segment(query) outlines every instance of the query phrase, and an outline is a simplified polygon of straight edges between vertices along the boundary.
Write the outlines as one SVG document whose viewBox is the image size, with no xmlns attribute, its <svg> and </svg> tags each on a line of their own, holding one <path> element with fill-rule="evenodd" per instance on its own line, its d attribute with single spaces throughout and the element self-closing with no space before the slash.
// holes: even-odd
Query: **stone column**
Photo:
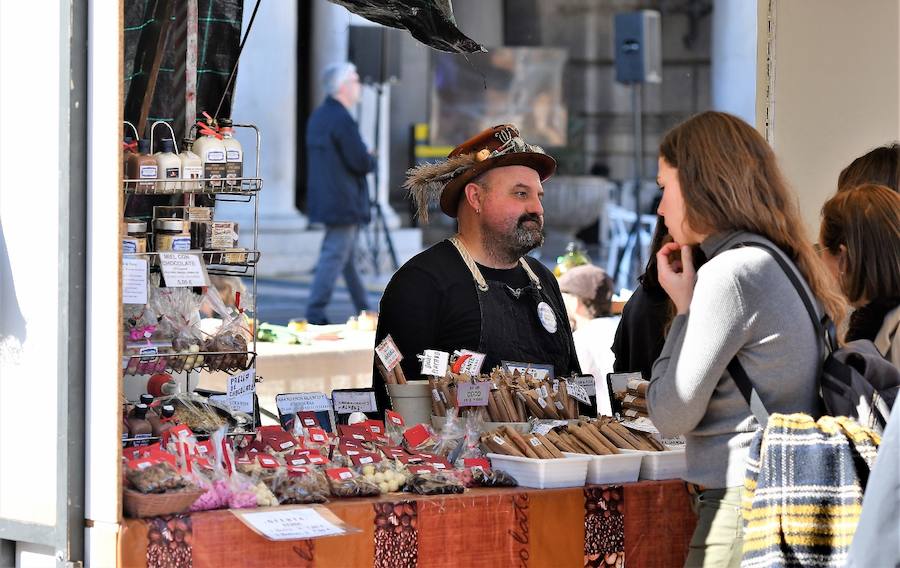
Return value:
<svg viewBox="0 0 900 568">
<path fill-rule="evenodd" d="M 259 196 L 259 247 L 265 259 L 278 254 L 279 238 L 270 235 L 305 230 L 307 219 L 295 207 L 296 162 L 295 153 L 296 144 L 302 141 L 300 133 L 295 132 L 297 80 L 296 49 L 298 16 L 296 3 L 290 2 L 275 2 L 261 5 L 244 48 L 235 87 L 232 117 L 236 123 L 254 123 L 261 131 L 260 172 L 264 184 Z M 252 246 L 253 204 L 218 202 L 216 210 L 216 218 L 239 221 L 242 246 Z M 256 139 L 252 130 L 236 128 L 235 132 L 244 149 L 244 176 L 253 177 L 256 165 Z M 246 9 L 243 22 L 244 34 L 250 18 L 250 11 Z"/>
</svg>

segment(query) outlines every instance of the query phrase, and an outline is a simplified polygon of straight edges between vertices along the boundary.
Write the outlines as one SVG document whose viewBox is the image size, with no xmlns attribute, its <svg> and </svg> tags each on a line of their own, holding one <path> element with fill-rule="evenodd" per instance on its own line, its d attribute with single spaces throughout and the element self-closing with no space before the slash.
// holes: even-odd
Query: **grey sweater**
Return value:
<svg viewBox="0 0 900 568">
<path fill-rule="evenodd" d="M 647 399 L 651 420 L 664 436 L 684 435 L 686 440 L 687 481 L 712 488 L 735 487 L 743 484 L 749 444 L 759 424 L 725 367 L 736 353 L 768 413 L 816 412 L 817 407 L 817 377 L 821 356 L 821 346 L 802 301 L 787 276 L 770 253 L 755 246 L 729 250 L 736 243 L 747 241 L 770 242 L 759 236 L 748 233 L 731 232 L 710 237 L 701 246 L 709 261 L 700 268 L 689 312 L 674 319 L 661 354 L 654 364 Z"/>
</svg>

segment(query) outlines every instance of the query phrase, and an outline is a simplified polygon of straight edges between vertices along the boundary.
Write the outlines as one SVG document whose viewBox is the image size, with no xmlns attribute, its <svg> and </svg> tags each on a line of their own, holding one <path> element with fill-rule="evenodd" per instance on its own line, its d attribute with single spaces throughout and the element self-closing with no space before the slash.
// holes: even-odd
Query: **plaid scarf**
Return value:
<svg viewBox="0 0 900 568">
<path fill-rule="evenodd" d="M 771 414 L 766 429 L 758 432 L 751 444 L 742 505 L 744 521 L 743 568 L 814 566 L 843 566 L 859 519 L 864 489 L 880 443 L 879 435 L 846 417 L 825 416 L 817 421 L 804 414 Z"/>
</svg>

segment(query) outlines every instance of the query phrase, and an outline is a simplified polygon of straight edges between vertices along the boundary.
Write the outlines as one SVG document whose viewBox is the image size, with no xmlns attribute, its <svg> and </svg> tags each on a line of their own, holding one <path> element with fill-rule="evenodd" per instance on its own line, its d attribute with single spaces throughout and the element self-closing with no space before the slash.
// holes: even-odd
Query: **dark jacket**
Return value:
<svg viewBox="0 0 900 568">
<path fill-rule="evenodd" d="M 308 214 L 311 222 L 329 225 L 343 225 L 367 223 L 370 219 L 370 207 L 366 174 L 374 170 L 376 166 L 376 160 L 368 151 L 360 136 L 358 125 L 343 105 L 329 95 L 310 117 L 307 125 L 306 138 L 308 173 Z"/>
</svg>

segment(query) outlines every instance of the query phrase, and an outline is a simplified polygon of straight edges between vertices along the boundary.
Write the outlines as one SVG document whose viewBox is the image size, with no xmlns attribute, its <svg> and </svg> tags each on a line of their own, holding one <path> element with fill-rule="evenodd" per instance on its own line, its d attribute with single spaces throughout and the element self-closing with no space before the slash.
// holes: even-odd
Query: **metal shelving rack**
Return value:
<svg viewBox="0 0 900 568">
<path fill-rule="evenodd" d="M 157 372 L 186 372 L 189 380 L 189 374 L 202 370 L 235 373 L 255 368 L 256 362 L 256 333 L 259 324 L 257 308 L 257 282 L 256 267 L 261 255 L 258 247 L 259 217 L 259 195 L 264 183 L 260 175 L 260 155 L 261 135 L 257 126 L 252 124 L 233 124 L 234 128 L 252 129 L 255 133 L 256 142 L 255 171 L 252 177 L 180 180 L 174 181 L 163 179 L 123 179 L 123 190 L 126 196 L 143 196 L 182 195 L 187 197 L 185 206 L 193 207 L 197 195 L 211 196 L 215 202 L 234 202 L 253 203 L 252 249 L 197 250 L 183 251 L 201 255 L 208 274 L 215 275 L 234 276 L 251 279 L 251 305 L 253 332 L 247 351 L 197 352 L 170 352 L 151 354 L 122 355 L 123 375 L 147 374 Z M 150 271 L 158 266 L 159 251 L 138 253 L 123 253 L 123 257 L 142 258 L 148 259 Z M 216 363 L 225 356 L 243 356 L 244 364 L 221 369 Z M 204 362 L 184 370 L 184 364 L 197 356 L 204 356 Z M 153 189 L 144 189 L 137 184 L 153 182 Z M 127 372 L 134 367 L 144 371 Z M 219 187 L 210 187 L 211 182 L 218 183 Z"/>
</svg>

